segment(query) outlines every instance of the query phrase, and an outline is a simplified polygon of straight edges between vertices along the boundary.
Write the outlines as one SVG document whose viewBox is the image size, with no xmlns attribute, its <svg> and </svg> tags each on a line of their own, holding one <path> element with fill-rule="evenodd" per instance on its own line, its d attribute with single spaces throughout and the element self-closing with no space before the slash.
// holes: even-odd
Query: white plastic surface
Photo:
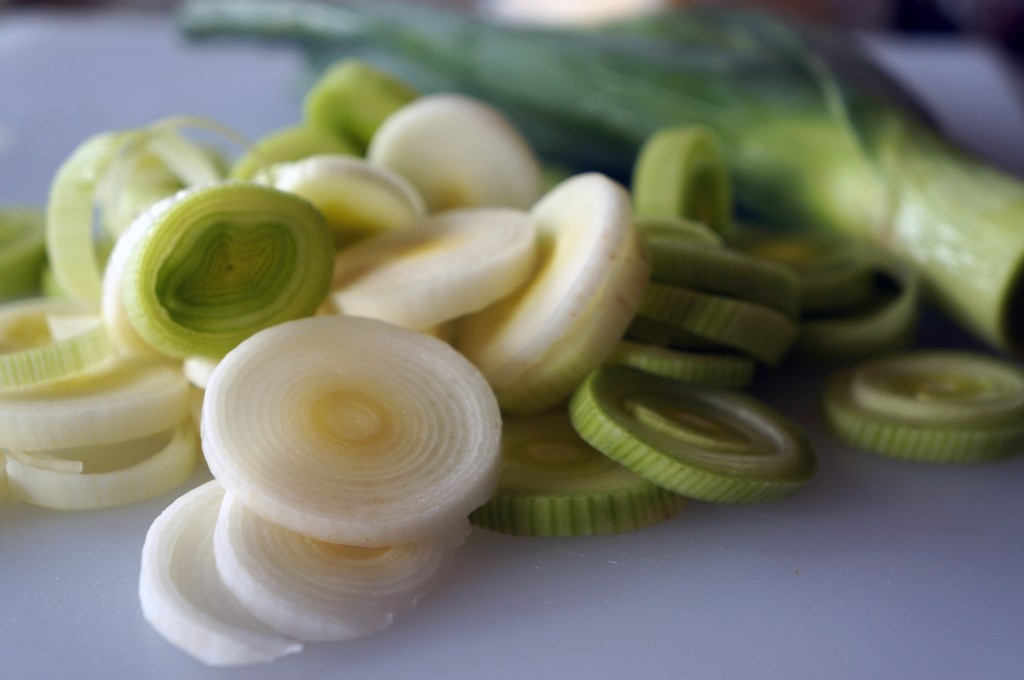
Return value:
<svg viewBox="0 0 1024 680">
<path fill-rule="evenodd" d="M 310 645 L 299 655 L 241 673 L 205 668 L 163 640 L 143 622 L 137 599 L 139 555 L 148 525 L 182 490 L 141 505 L 73 515 L 18 505 L 0 505 L 0 678 L 172 678 L 753 678 L 817 679 L 909 678 L 1020 678 L 1024 664 L 1024 458 L 978 467 L 939 467 L 886 460 L 838 445 L 823 431 L 817 408 L 822 371 L 766 373 L 757 391 L 806 426 L 820 454 L 820 472 L 810 486 L 791 499 L 762 507 L 719 507 L 694 503 L 674 520 L 641 532 L 616 537 L 555 540 L 512 538 L 477 530 L 460 550 L 453 575 L 409 616 L 380 635 L 349 643 Z M 165 18 L 107 14 L 93 18 L 14 14 L 0 17 L 0 202 L 43 203 L 52 172 L 77 143 L 98 130 L 146 123 L 165 114 L 188 113 L 212 116 L 254 137 L 298 119 L 301 88 L 296 54 L 238 44 L 184 47 Z M 981 87 L 996 82 L 989 62 L 970 51 L 956 69 L 932 69 L 933 60 L 918 52 L 906 59 L 899 45 L 885 44 L 885 55 L 930 93 L 929 102 L 950 103 L 958 136 L 1004 139 L 1024 169 L 1024 118 L 1001 91 Z M 931 316 L 924 330 L 925 344 L 971 346 L 970 340 Z M 967 87 L 984 121 L 984 131 L 973 127 L 959 87 Z"/>
</svg>

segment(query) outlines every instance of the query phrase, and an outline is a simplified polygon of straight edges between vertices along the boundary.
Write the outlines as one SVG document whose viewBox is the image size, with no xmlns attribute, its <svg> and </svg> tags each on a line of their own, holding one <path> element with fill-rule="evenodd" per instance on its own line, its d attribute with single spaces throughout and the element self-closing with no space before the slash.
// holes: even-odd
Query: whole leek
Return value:
<svg viewBox="0 0 1024 680">
<path fill-rule="evenodd" d="M 965 328 L 1004 350 L 1024 351 L 1024 323 L 1015 320 L 1024 307 L 1024 184 L 987 166 L 945 142 L 894 87 L 849 45 L 748 11 L 702 8 L 683 9 L 667 15 L 582 30 L 500 26 L 469 16 L 414 5 L 356 1 L 343 3 L 245 0 L 190 0 L 180 16 L 184 31 L 193 36 L 234 34 L 297 41 L 319 69 L 343 55 L 374 55 L 425 90 L 458 90 L 486 98 L 517 119 L 543 154 L 626 171 L 644 138 L 663 127 L 698 123 L 712 128 L 723 142 L 741 205 L 767 222 L 782 226 L 825 228 L 859 234 L 915 262 L 934 301 Z"/>
</svg>

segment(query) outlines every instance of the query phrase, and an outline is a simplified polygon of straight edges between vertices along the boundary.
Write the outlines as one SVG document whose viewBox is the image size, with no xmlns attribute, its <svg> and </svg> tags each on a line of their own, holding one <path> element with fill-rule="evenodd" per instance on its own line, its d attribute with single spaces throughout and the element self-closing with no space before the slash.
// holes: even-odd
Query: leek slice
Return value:
<svg viewBox="0 0 1024 680">
<path fill-rule="evenodd" d="M 652 283 L 648 288 L 639 307 L 638 314 L 675 327 L 680 330 L 745 353 L 770 366 L 777 365 L 795 341 L 799 332 L 797 324 L 786 315 L 767 306 L 666 285 Z"/>
<path fill-rule="evenodd" d="M 825 411 L 829 423 L 840 439 L 855 446 L 893 457 L 939 463 L 973 463 L 1024 452 L 1024 370 L 1010 362 L 981 354 L 947 351 L 919 351 L 880 358 L 833 374 L 825 390 Z"/>
<path fill-rule="evenodd" d="M 169 506 L 151 525 L 142 550 L 139 589 L 139 596 L 143 614 L 148 623 L 168 641 L 205 664 L 219 666 L 267 663 L 279 657 L 301 651 L 302 645 L 275 632 L 244 609 L 226 589 L 217 572 L 213 547 L 213 536 L 219 510 L 224 493 L 219 484 L 213 480 L 185 494 Z"/>
<path fill-rule="evenodd" d="M 533 274 L 537 257 L 537 230 L 528 213 L 508 208 L 467 208 L 437 214 L 408 228 L 383 234 L 339 252 L 335 258 L 331 296 L 338 312 L 379 319 L 417 330 L 431 327 L 480 310 L 512 293 Z"/>
<path fill-rule="evenodd" d="M 303 115 L 308 124 L 331 131 L 340 138 L 352 141 L 362 150 L 366 148 L 380 126 L 390 115 L 415 99 L 419 94 L 414 88 L 385 71 L 376 68 L 370 64 L 356 59 L 346 59 L 337 63 L 323 73 L 307 93 L 303 105 Z"/>
<path fill-rule="evenodd" d="M 591 445 L 653 483 L 680 494 L 709 502 L 746 503 L 773 500 L 788 496 L 808 482 L 817 468 L 814 453 L 799 427 L 754 398 L 735 391 L 692 386 L 625 367 L 606 367 L 592 373 L 574 394 L 569 407 L 574 428 Z"/>
<path fill-rule="evenodd" d="M 528 210 L 541 195 L 543 184 L 542 167 L 535 153 L 521 134 L 501 112 L 479 100 L 457 94 L 436 94 L 422 97 L 403 107 L 387 118 L 374 135 L 367 152 L 368 160 L 392 169 L 410 181 L 422 195 L 430 212 L 466 207 L 498 206 Z"/>
<path fill-rule="evenodd" d="M 136 454 L 147 455 L 144 459 L 133 464 L 107 471 L 93 471 L 78 457 L 101 459 L 110 455 L 110 451 L 83 451 L 74 449 L 62 452 L 62 457 L 50 460 L 40 459 L 38 453 L 28 454 L 9 452 L 6 464 L 12 498 L 47 508 L 63 510 L 88 510 L 136 503 L 162 494 L 187 480 L 196 463 L 196 438 L 190 422 L 186 421 L 172 432 L 116 445 L 112 448 L 127 448 Z"/>
<path fill-rule="evenodd" d="M 685 498 L 654 485 L 599 452 L 579 437 L 563 409 L 553 413 L 505 422 L 503 429 L 502 471 L 497 490 L 491 500 L 471 515 L 471 521 L 478 526 L 509 534 L 531 536 L 566 536 L 612 534 L 640 529 L 674 517 L 685 505 Z"/>
<path fill-rule="evenodd" d="M 621 338 L 638 308 L 650 275 L 645 250 L 631 224 L 628 193 L 618 184 L 603 175 L 592 173 L 572 177 L 549 192 L 530 212 L 538 228 L 539 256 L 535 276 L 515 293 L 477 314 L 464 318 L 456 345 L 481 371 L 495 390 L 503 408 L 523 414 L 538 413 L 565 399 L 588 372 L 603 362 Z"/>
<path fill-rule="evenodd" d="M 0 213 L 0 300 L 19 297 L 31 294 L 38 290 L 42 268 L 45 260 L 44 237 L 44 216 L 40 211 L 28 208 L 1 208 Z"/>
<path fill-rule="evenodd" d="M 77 316 L 83 312 L 80 304 L 49 298 L 40 298 L 21 301 L 0 306 L 0 390 L 20 389 L 57 382 L 97 366 L 112 354 L 113 349 L 99 318 L 88 318 L 75 321 L 75 328 L 64 337 L 55 337 L 49 328 L 55 317 Z"/>
<path fill-rule="evenodd" d="M 632 183 L 635 210 L 638 215 L 656 217 L 681 217 L 693 219 L 710 227 L 721 234 L 729 234 L 733 227 L 732 185 L 726 166 L 724 154 L 716 135 L 708 128 L 694 126 L 661 129 L 649 137 L 641 148 L 634 167 Z"/>
<path fill-rule="evenodd" d="M 625 365 L 657 375 L 694 384 L 731 388 L 741 388 L 753 381 L 756 365 L 753 359 L 735 354 L 678 351 L 625 340 L 618 344 L 607 361 L 607 365 Z"/>
<path fill-rule="evenodd" d="M 0 448 L 34 451 L 97 445 L 138 438 L 173 428 L 186 419 L 188 406 L 188 384 L 179 367 L 162 363 L 124 360 L 111 363 L 100 371 L 93 371 L 55 383 L 11 392 L 0 392 Z"/>
<path fill-rule="evenodd" d="M 316 155 L 324 154 L 354 156 L 358 151 L 348 142 L 327 130 L 305 124 L 301 124 L 280 129 L 257 140 L 247 152 L 237 159 L 231 168 L 228 175 L 229 179 L 252 180 L 261 172 L 269 170 L 273 165 L 296 161 Z"/>
<path fill-rule="evenodd" d="M 470 530 L 465 520 L 454 530 L 402 545 L 368 548 L 329 543 L 309 538 L 267 522 L 227 495 L 222 504 L 214 536 L 214 546 L 217 568 L 225 585 L 245 608 L 277 631 L 303 642 L 349 640 L 382 630 L 429 592 L 449 570 L 454 561 L 455 550 Z"/>
<path fill-rule="evenodd" d="M 206 391 L 202 417 L 203 448 L 211 471 L 231 495 L 265 519 L 293 531 L 327 542 L 373 547 L 411 542 L 459 523 L 493 493 L 499 472 L 500 416 L 494 395 L 478 371 L 447 344 L 421 333 L 362 317 L 320 316 L 283 323 L 253 335 L 225 357 L 214 372 Z"/>
<path fill-rule="evenodd" d="M 336 247 L 344 246 L 371 235 L 410 225 L 424 216 L 426 209 L 422 198 L 413 186 L 401 176 L 386 168 L 373 165 L 361 159 L 336 155 L 318 155 L 293 163 L 277 165 L 273 168 L 274 188 L 298 195 L 308 200 L 323 214 L 334 236 Z"/>
<path fill-rule="evenodd" d="M 693 244 L 700 244 L 717 247 L 722 246 L 726 243 L 720 234 L 704 224 L 687 218 L 676 216 L 663 216 L 635 215 L 633 221 L 636 228 L 646 239 L 656 238 Z"/>
<path fill-rule="evenodd" d="M 220 357 L 258 329 L 314 313 L 328 291 L 333 248 L 328 230 L 321 215 L 306 201 L 290 194 L 254 184 L 229 182 L 183 192 L 165 210 L 147 212 L 143 225 L 132 225 L 143 232 L 127 254 L 123 274 L 123 303 L 131 325 L 142 339 L 164 354 L 182 358 L 192 356 Z"/>
</svg>

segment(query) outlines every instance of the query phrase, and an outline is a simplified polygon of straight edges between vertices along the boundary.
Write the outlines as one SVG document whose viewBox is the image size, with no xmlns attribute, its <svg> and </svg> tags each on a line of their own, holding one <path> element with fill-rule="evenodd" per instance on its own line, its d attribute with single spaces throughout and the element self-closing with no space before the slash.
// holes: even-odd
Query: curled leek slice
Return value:
<svg viewBox="0 0 1024 680">
<path fill-rule="evenodd" d="M 774 500 L 790 495 L 810 480 L 816 468 L 815 456 L 803 433 L 795 424 L 752 397 L 733 391 L 687 385 L 681 382 L 647 374 L 628 367 L 606 367 L 591 374 L 573 396 L 569 406 L 573 425 L 583 438 L 599 450 L 650 481 L 676 493 L 711 502 L 744 503 Z"/>
<path fill-rule="evenodd" d="M 82 313 L 81 305 L 68 301 L 49 298 L 39 298 L 0 305 L 0 390 L 19 389 L 52 383 L 71 377 L 99 365 L 112 354 L 112 348 L 99 317 L 86 317 L 83 322 L 74 321 L 76 328 L 63 337 L 55 337 L 51 329 L 51 322 L 59 323 L 60 317 L 76 316 Z"/>
<path fill-rule="evenodd" d="M 37 453 L 9 452 L 7 468 L 12 498 L 48 508 L 64 510 L 88 510 L 136 503 L 159 495 L 184 482 L 192 472 L 196 461 L 196 438 L 190 422 L 186 422 L 173 431 L 94 450 L 73 449 L 63 451 L 58 459 L 42 457 Z M 125 452 L 144 459 L 122 467 L 111 466 L 110 459 L 117 460 Z"/>
<path fill-rule="evenodd" d="M 593 448 L 578 436 L 563 409 L 530 418 L 506 421 L 503 430 L 502 471 L 497 491 L 489 502 L 471 514 L 471 522 L 481 527 L 513 535 L 544 536 L 600 535 L 637 530 L 675 516 L 685 506 L 685 499 L 650 483 Z"/>
<path fill-rule="evenodd" d="M 308 200 L 323 214 L 334 236 L 336 246 L 344 246 L 371 235 L 410 225 L 425 215 L 424 201 L 413 186 L 397 173 L 357 158 L 327 154 L 313 156 L 300 161 L 275 166 L 273 170 L 274 186 L 280 190 L 296 194 Z"/>
<path fill-rule="evenodd" d="M 214 666 L 228 666 L 270 662 L 279 657 L 301 651 L 302 645 L 277 633 L 251 615 L 227 590 L 217 572 L 213 547 L 213 535 L 224 492 L 216 481 L 211 481 L 183 495 L 162 512 L 149 528 L 142 551 L 139 587 L 139 596 L 144 618 L 165 639 L 203 663 Z"/>
<path fill-rule="evenodd" d="M 1024 370 L 1010 362 L 981 354 L 947 351 L 920 351 L 879 358 L 836 373 L 830 379 L 825 390 L 825 411 L 829 424 L 841 439 L 852 445 L 892 457 L 939 463 L 968 463 L 994 459 L 1024 452 Z"/>
<path fill-rule="evenodd" d="M 732 185 L 726 167 L 724 153 L 715 134 L 710 129 L 695 127 L 664 128 L 650 136 L 642 147 L 635 163 L 632 182 L 635 210 L 638 215 L 656 217 L 681 217 L 693 219 L 710 227 L 722 235 L 730 233 L 733 226 Z"/>
<path fill-rule="evenodd" d="M 470 529 L 465 521 L 454 530 L 402 545 L 367 548 L 328 543 L 309 538 L 267 522 L 228 495 L 223 501 L 214 535 L 214 545 L 217 568 L 225 585 L 245 608 L 277 631 L 303 642 L 349 640 L 376 632 L 389 626 L 397 616 L 412 608 L 448 571 L 454 560 L 455 550 Z"/>
<path fill-rule="evenodd" d="M 367 152 L 368 160 L 392 169 L 410 181 L 424 198 L 430 212 L 464 207 L 495 206 L 529 209 L 542 193 L 542 169 L 537 156 L 520 133 L 500 111 L 476 99 L 457 94 L 436 94 L 419 98 L 388 117 L 374 135 Z"/>
<path fill-rule="evenodd" d="M 732 388 L 739 388 L 748 385 L 753 379 L 756 365 L 753 359 L 735 354 L 679 351 L 625 340 L 617 345 L 606 363 L 610 365 L 626 365 L 657 375 L 693 384 Z"/>
<path fill-rule="evenodd" d="M 603 362 L 621 338 L 638 308 L 649 278 L 647 255 L 630 221 L 629 196 L 621 186 L 603 175 L 592 173 L 572 177 L 549 192 L 530 212 L 538 228 L 539 255 L 535 277 L 514 293 L 481 312 L 463 320 L 456 346 L 480 369 L 495 390 L 503 408 L 522 414 L 539 413 L 564 400 L 588 372 Z"/>
<path fill-rule="evenodd" d="M 179 367 L 162 363 L 124 360 L 115 362 L 99 371 L 93 371 L 49 385 L 9 392 L 0 392 L 0 448 L 35 451 L 98 445 L 139 438 L 172 429 L 185 420 L 188 410 L 188 384 Z"/>
<path fill-rule="evenodd" d="M 220 357 L 249 335 L 265 327 L 314 313 L 328 291 L 333 250 L 329 232 L 320 214 L 304 199 L 270 188 L 252 184 L 230 182 L 186 191 L 164 210 L 147 212 L 144 226 L 132 225 L 142 232 L 125 257 L 123 276 L 123 303 L 132 327 L 145 342 L 167 355 Z"/>
<path fill-rule="evenodd" d="M 303 104 L 303 114 L 307 124 L 330 131 L 338 137 L 352 142 L 361 150 L 366 149 L 380 125 L 393 113 L 420 96 L 414 88 L 389 73 L 358 59 L 346 59 L 337 63 L 323 73 L 306 94 Z"/>
<path fill-rule="evenodd" d="M 410 542 L 452 527 L 489 498 L 497 482 L 500 442 L 500 415 L 494 395 L 478 371 L 450 346 L 426 335 L 372 319 L 341 316 L 321 316 L 287 322 L 253 335 L 221 360 L 208 385 L 202 413 L 203 448 L 211 471 L 229 493 L 261 517 L 288 529 L 326 542 L 375 547 Z"/>
<path fill-rule="evenodd" d="M 537 229 L 527 213 L 508 208 L 468 208 L 440 213 L 405 229 L 383 234 L 340 251 L 335 258 L 331 296 L 338 312 L 379 319 L 417 330 L 428 328 L 477 311 L 510 294 L 533 274 L 537 255 Z"/>
<path fill-rule="evenodd" d="M 44 216 L 40 211 L 27 208 L 0 208 L 0 300 L 33 294 L 39 287 L 41 271 L 45 260 L 44 237 Z"/>
<path fill-rule="evenodd" d="M 257 140 L 250 149 L 233 164 L 229 172 L 229 179 L 252 180 L 262 171 L 266 171 L 276 164 L 297 161 L 311 156 L 323 154 L 342 155 L 355 155 L 358 151 L 348 142 L 327 130 L 304 124 L 279 129 Z"/>
</svg>

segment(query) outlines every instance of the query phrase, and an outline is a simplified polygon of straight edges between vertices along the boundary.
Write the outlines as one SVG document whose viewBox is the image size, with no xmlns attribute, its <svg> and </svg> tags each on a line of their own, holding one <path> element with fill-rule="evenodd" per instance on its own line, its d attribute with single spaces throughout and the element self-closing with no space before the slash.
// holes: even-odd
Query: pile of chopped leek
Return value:
<svg viewBox="0 0 1024 680">
<path fill-rule="evenodd" d="M 182 118 L 96 135 L 74 150 L 56 174 L 45 214 L 20 208 L 0 213 L 0 292 L 13 300 L 0 306 L 0 498 L 60 509 L 89 509 L 136 502 L 181 486 L 202 454 L 215 480 L 184 493 L 153 522 L 142 548 L 139 595 L 146 620 L 171 643 L 210 666 L 270 662 L 311 642 L 347 640 L 380 631 L 416 604 L 448 571 L 471 526 L 528 536 L 594 535 L 641 529 L 677 515 L 690 499 L 714 503 L 756 503 L 787 498 L 813 479 L 817 460 L 805 434 L 786 417 L 741 389 L 794 355 L 853 360 L 903 347 L 913 338 L 919 287 L 916 271 L 899 260 L 839 238 L 765 237 L 736 224 L 732 179 L 718 134 L 701 126 L 667 126 L 643 141 L 629 186 L 601 172 L 584 171 L 549 182 L 543 157 L 503 111 L 470 95 L 420 93 L 392 74 L 351 59 L 332 67 L 308 92 L 302 122 L 249 144 L 235 161 L 188 132 L 197 127 L 237 143 L 239 137 L 220 124 Z M 940 355 L 882 360 L 837 374 L 826 399 L 830 422 L 844 441 L 892 456 L 959 464 L 1009 455 L 1024 447 L 1024 378 L 994 359 Z"/>
</svg>

